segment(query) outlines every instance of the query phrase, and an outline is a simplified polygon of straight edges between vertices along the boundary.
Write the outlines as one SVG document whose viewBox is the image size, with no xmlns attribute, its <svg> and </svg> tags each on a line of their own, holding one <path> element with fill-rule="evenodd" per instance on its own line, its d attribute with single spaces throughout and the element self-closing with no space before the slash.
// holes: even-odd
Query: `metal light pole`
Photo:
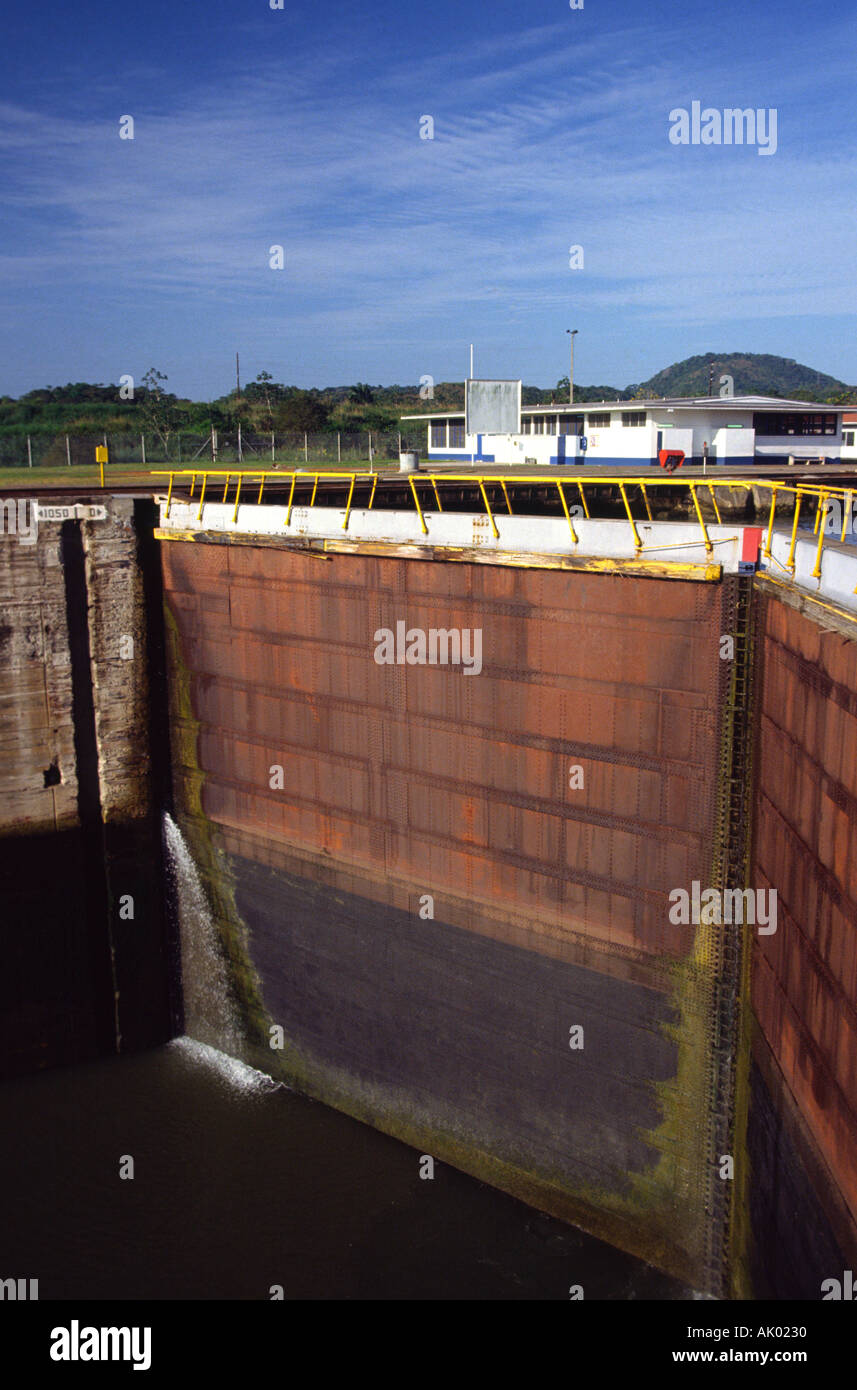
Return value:
<svg viewBox="0 0 857 1390">
<path fill-rule="evenodd" d="M 574 337 L 578 332 L 578 330 L 566 330 L 570 337 L 570 365 L 569 388 L 569 403 L 573 405 L 574 359 Z"/>
</svg>

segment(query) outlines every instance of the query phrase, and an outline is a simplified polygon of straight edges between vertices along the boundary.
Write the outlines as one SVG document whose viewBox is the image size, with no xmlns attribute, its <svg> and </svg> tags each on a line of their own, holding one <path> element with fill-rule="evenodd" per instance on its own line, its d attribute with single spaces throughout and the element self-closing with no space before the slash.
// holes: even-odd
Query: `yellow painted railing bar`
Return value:
<svg viewBox="0 0 857 1390">
<path fill-rule="evenodd" d="M 231 475 L 228 471 L 226 477 L 222 501 L 225 503 L 227 499 L 227 495 L 229 483 Z"/>
<path fill-rule="evenodd" d="M 698 519 L 703 533 L 706 551 L 710 554 L 713 548 L 705 524 L 700 507 L 695 484 L 691 482 L 690 489 Z"/>
<path fill-rule="evenodd" d="M 507 507 L 508 513 L 510 515 L 514 515 L 513 510 L 509 496 L 505 480 L 502 480 L 502 488 Z"/>
<path fill-rule="evenodd" d="M 581 479 L 576 479 L 585 518 L 590 520 L 590 515 L 587 504 L 584 490 Z"/>
<path fill-rule="evenodd" d="M 418 496 L 414 479 L 411 475 L 409 479 L 410 486 L 420 521 L 423 534 L 427 534 L 428 530 Z"/>
<path fill-rule="evenodd" d="M 812 577 L 816 578 L 820 578 L 821 574 L 821 556 L 825 533 L 824 530 L 824 525 L 826 518 L 827 506 L 829 500 L 823 493 L 819 503 L 819 509 L 821 516 L 820 524 L 817 523 L 818 544 L 817 547 L 814 567 L 812 573 Z"/>
<path fill-rule="evenodd" d="M 648 499 L 645 483 L 641 482 L 640 487 L 646 509 L 648 519 L 651 523 L 653 520 L 650 505 Z"/>
<path fill-rule="evenodd" d="M 642 548 L 642 542 L 637 531 L 627 496 L 625 486 L 624 480 L 620 480 L 619 487 L 633 535 L 635 547 L 638 550 Z"/>
<path fill-rule="evenodd" d="M 698 545 L 698 540 L 663 544 L 641 545 L 639 553 L 651 551 L 657 553 L 673 549 L 685 549 L 692 548 Z M 733 543 L 740 539 L 739 534 L 712 541 L 712 549 L 717 545 L 725 545 Z"/>
<path fill-rule="evenodd" d="M 852 511 L 853 494 L 848 490 L 842 500 L 843 506 L 843 516 L 840 541 L 844 543 Z"/>
<path fill-rule="evenodd" d="M 171 472 L 170 477 L 167 501 L 165 517 L 169 518 L 174 478 L 174 476 Z"/>
<path fill-rule="evenodd" d="M 314 476 L 314 484 L 310 502 L 310 507 L 314 506 L 319 480 L 319 475 L 317 472 Z"/>
<path fill-rule="evenodd" d="M 347 529 L 355 485 L 355 476 L 352 474 L 347 500 L 344 520 L 342 529 Z"/>
<path fill-rule="evenodd" d="M 207 473 L 203 473 L 203 478 L 200 496 L 199 508 L 197 515 L 197 521 L 201 520 L 202 516 L 207 480 Z"/>
<path fill-rule="evenodd" d="M 765 558 L 771 559 L 771 545 L 777 497 L 777 488 L 775 484 L 771 491 L 771 504 L 766 542 L 763 553 Z"/>
<path fill-rule="evenodd" d="M 257 500 L 257 505 L 261 505 L 262 501 L 264 483 L 266 474 L 262 473 L 260 480 L 259 490 Z"/>
<path fill-rule="evenodd" d="M 713 508 L 716 518 L 718 524 L 722 524 L 719 509 L 713 487 L 710 483 L 708 489 Z"/>
<path fill-rule="evenodd" d="M 373 502 L 378 480 L 378 474 L 376 473 L 373 478 L 373 480 L 368 503 L 368 509 L 372 509 Z"/>
<path fill-rule="evenodd" d="M 801 496 L 799 492 L 796 499 L 790 548 L 786 567 L 794 574 L 795 568 L 794 557 L 800 510 Z"/>
<path fill-rule="evenodd" d="M 241 488 L 243 475 L 239 473 L 236 491 L 235 505 L 232 518 L 233 525 L 237 520 Z"/>
<path fill-rule="evenodd" d="M 291 485 L 288 504 L 287 515 L 285 522 L 286 527 L 290 524 L 296 481 L 296 473 L 292 471 L 291 480 Z"/>
<path fill-rule="evenodd" d="M 814 535 L 818 535 L 821 518 L 822 505 L 823 495 L 817 498 L 817 502 L 814 529 Z"/>
<path fill-rule="evenodd" d="M 439 493 L 437 488 L 436 479 L 432 475 L 432 484 L 438 512 L 442 512 L 443 510 Z"/>
<path fill-rule="evenodd" d="M 493 514 L 491 510 L 487 494 L 485 487 L 484 480 L 480 477 L 479 484 L 487 514 L 491 523 L 492 528 L 495 540 L 499 538 L 499 534 Z"/>
<path fill-rule="evenodd" d="M 577 536 L 569 510 L 560 479 L 556 479 L 557 488 L 562 504 L 565 515 L 569 526 L 572 539 L 574 544 L 580 544 Z"/>
<path fill-rule="evenodd" d="M 196 473 L 194 473 L 192 478 L 190 492 L 190 497 L 192 500 L 194 493 L 196 481 Z"/>
</svg>

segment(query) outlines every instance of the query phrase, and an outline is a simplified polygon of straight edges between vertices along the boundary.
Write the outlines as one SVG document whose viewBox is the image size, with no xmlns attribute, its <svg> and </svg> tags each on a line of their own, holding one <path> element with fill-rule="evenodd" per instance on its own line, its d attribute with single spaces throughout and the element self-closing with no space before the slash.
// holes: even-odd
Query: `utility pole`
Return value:
<svg viewBox="0 0 857 1390">
<path fill-rule="evenodd" d="M 574 380 L 574 337 L 578 332 L 578 330 L 565 330 L 570 337 L 570 364 L 569 387 L 569 404 L 573 404 L 574 399 L 573 392 L 574 388 L 573 384 Z"/>
</svg>

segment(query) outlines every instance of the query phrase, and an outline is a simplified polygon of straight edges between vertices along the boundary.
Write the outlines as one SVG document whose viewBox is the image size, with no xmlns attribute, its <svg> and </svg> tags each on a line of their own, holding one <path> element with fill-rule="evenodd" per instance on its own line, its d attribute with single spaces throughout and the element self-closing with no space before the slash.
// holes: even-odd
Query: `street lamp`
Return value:
<svg viewBox="0 0 857 1390">
<path fill-rule="evenodd" d="M 579 330 L 566 330 L 570 337 L 570 365 L 569 388 L 569 403 L 573 405 L 574 359 L 574 337 Z"/>
</svg>

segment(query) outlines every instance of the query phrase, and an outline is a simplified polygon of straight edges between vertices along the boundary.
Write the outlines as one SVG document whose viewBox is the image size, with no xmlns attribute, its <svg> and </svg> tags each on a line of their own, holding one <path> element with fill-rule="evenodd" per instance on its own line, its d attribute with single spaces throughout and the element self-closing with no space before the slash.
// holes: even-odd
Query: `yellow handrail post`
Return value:
<svg viewBox="0 0 857 1390">
<path fill-rule="evenodd" d="M 243 475 L 239 474 L 239 479 L 236 491 L 235 505 L 232 519 L 233 525 L 237 520 L 242 479 Z"/>
<path fill-rule="evenodd" d="M 440 496 L 437 487 L 435 478 L 432 475 L 431 480 L 438 512 L 442 514 L 442 506 Z"/>
<path fill-rule="evenodd" d="M 314 506 L 319 480 L 319 474 L 315 472 L 313 490 L 311 496 L 310 503 L 310 507 Z"/>
<path fill-rule="evenodd" d="M 647 494 L 645 483 L 641 482 L 640 485 L 641 491 L 645 505 L 648 519 L 651 523 L 653 519 Z"/>
<path fill-rule="evenodd" d="M 190 491 L 190 498 L 192 499 L 194 495 L 196 479 L 196 472 L 194 472 L 192 476 L 191 486 Z"/>
<path fill-rule="evenodd" d="M 228 488 L 231 475 L 229 472 L 227 472 L 222 501 L 225 503 L 227 499 Z"/>
<path fill-rule="evenodd" d="M 409 479 L 410 486 L 414 499 L 416 508 L 419 515 L 422 530 L 423 534 L 427 534 L 428 530 L 419 500 L 415 485 L 415 481 L 412 475 Z"/>
<path fill-rule="evenodd" d="M 569 526 L 572 539 L 574 544 L 578 544 L 579 540 L 574 527 L 560 479 L 556 479 L 558 491 Z"/>
<path fill-rule="evenodd" d="M 343 524 L 343 529 L 347 529 L 347 528 L 355 485 L 355 475 L 352 473 Z"/>
<path fill-rule="evenodd" d="M 777 497 L 778 485 L 774 482 L 771 486 L 771 505 L 766 543 L 763 554 L 766 559 L 771 559 L 771 546 Z"/>
<path fill-rule="evenodd" d="M 501 484 L 509 515 L 514 515 L 505 480 L 501 480 Z"/>
<path fill-rule="evenodd" d="M 197 517 L 197 521 L 202 519 L 203 508 L 207 481 L 207 472 L 203 472 L 203 480 L 200 495 L 200 499 Z"/>
<path fill-rule="evenodd" d="M 821 523 L 817 526 L 818 542 L 814 567 L 812 573 L 812 577 L 819 578 L 821 574 L 821 557 L 824 539 L 824 522 L 826 518 L 827 505 L 829 500 L 829 495 L 822 491 L 819 500 L 819 514 L 821 517 Z"/>
<path fill-rule="evenodd" d="M 170 471 L 170 477 L 166 510 L 165 516 L 169 518 L 170 514 L 171 500 L 173 488 L 174 474 Z"/>
<path fill-rule="evenodd" d="M 590 520 L 590 515 L 585 496 L 582 480 L 578 479 L 576 481 L 585 518 Z"/>
<path fill-rule="evenodd" d="M 262 501 L 264 483 L 265 479 L 265 473 L 263 472 L 260 476 L 260 482 L 258 495 L 257 500 L 257 505 L 261 505 Z"/>
<path fill-rule="evenodd" d="M 801 500 L 801 493 L 796 491 L 794 518 L 791 539 L 790 548 L 786 566 L 794 575 L 795 567 L 794 555 L 795 551 Z"/>
<path fill-rule="evenodd" d="M 287 515 L 284 525 L 289 526 L 292 510 L 293 501 L 296 483 L 296 473 L 293 471 L 291 475 L 291 485 L 288 504 Z"/>
<path fill-rule="evenodd" d="M 483 478 L 479 477 L 479 484 L 487 514 L 491 523 L 492 528 L 495 540 L 499 538 L 499 533 L 491 509 L 485 487 Z"/>
<path fill-rule="evenodd" d="M 710 498 L 718 525 L 722 524 L 719 509 L 714 492 L 713 485 L 709 483 L 708 488 Z"/>
<path fill-rule="evenodd" d="M 689 483 L 690 489 L 698 519 L 703 533 L 706 551 L 710 554 L 713 549 L 702 514 L 698 499 L 696 492 L 696 487 L 694 483 Z"/>
<path fill-rule="evenodd" d="M 642 549 L 642 542 L 637 531 L 627 496 L 624 482 L 619 482 L 620 491 L 631 527 L 634 539 L 635 549 Z"/>
<path fill-rule="evenodd" d="M 372 509 L 373 502 L 378 480 L 379 474 L 375 472 L 373 479 L 368 505 L 368 509 Z"/>
</svg>

